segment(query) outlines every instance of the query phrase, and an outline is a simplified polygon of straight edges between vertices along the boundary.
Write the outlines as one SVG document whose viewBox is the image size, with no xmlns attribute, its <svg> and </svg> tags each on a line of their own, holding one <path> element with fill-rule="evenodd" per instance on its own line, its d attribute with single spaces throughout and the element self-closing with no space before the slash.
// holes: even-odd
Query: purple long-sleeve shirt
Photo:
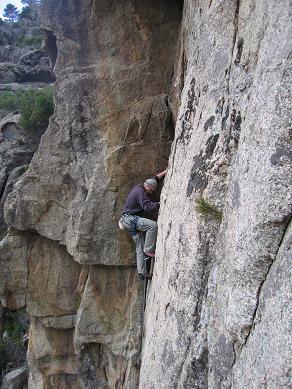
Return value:
<svg viewBox="0 0 292 389">
<path fill-rule="evenodd" d="M 144 210 L 145 211 L 154 210 L 159 208 L 159 202 L 154 202 L 152 201 L 150 196 L 149 195 L 146 191 L 143 184 L 139 184 L 134 187 L 129 194 L 127 198 L 125 206 L 123 210 L 123 214 L 125 213 L 129 213 L 133 215 L 142 216 Z"/>
</svg>

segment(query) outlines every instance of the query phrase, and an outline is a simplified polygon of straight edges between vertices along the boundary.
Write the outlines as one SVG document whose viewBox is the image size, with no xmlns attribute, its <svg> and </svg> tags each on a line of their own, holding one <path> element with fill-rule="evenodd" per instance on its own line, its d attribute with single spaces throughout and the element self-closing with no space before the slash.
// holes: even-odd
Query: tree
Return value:
<svg viewBox="0 0 292 389">
<path fill-rule="evenodd" d="M 33 8 L 39 5 L 40 1 L 41 0 L 21 0 L 22 4 L 24 4 L 26 6 Z"/>
<path fill-rule="evenodd" d="M 21 19 L 24 18 L 28 18 L 30 17 L 32 12 L 32 8 L 28 6 L 24 6 L 26 7 L 23 7 L 19 15 L 20 20 Z"/>
<path fill-rule="evenodd" d="M 19 12 L 18 13 L 17 7 L 10 3 L 8 4 L 7 4 L 4 10 L 3 15 L 6 19 L 11 22 L 15 22 L 17 20 Z"/>
</svg>

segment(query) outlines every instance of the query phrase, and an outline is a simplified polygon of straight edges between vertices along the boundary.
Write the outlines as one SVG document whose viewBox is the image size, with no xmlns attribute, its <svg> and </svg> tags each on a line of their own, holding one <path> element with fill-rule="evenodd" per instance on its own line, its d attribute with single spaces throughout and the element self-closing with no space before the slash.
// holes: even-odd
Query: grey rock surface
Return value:
<svg viewBox="0 0 292 389">
<path fill-rule="evenodd" d="M 20 57 L 18 63 L 6 62 L 0 63 L 0 80 L 1 84 L 19 83 L 28 82 L 36 82 L 51 83 L 55 81 L 55 77 L 52 71 L 50 61 L 48 55 L 42 50 L 38 49 L 27 52 Z"/>
<path fill-rule="evenodd" d="M 22 91 L 36 89 L 40 89 L 48 86 L 48 83 L 42 82 L 24 82 L 20 83 L 16 82 L 10 82 L 8 83 L 0 83 L 0 92 L 7 91 L 15 92 L 16 91 Z"/>
<path fill-rule="evenodd" d="M 233 376 L 234 388 L 242 388 L 242 381 L 250 388 L 257 388 L 261 385 L 271 387 L 287 388 L 291 385 L 288 367 L 291 360 L 291 311 L 292 307 L 291 302 L 292 293 L 291 282 L 292 258 L 291 248 L 292 246 L 292 231 L 291 222 L 286 230 L 273 263 L 259 292 L 258 305 L 255 313 L 252 327 L 238 357 L 236 359 Z"/>
<path fill-rule="evenodd" d="M 6 199 L 18 177 L 25 173 L 32 158 L 32 157 L 38 146 L 41 136 L 45 130 L 43 127 L 36 130 L 27 130 L 18 125 L 21 118 L 20 112 L 16 111 L 7 115 L 0 120 L 0 164 L 1 168 L 0 177 L 0 227 L 2 228 L 7 226 L 4 217 L 3 210 Z"/>
<path fill-rule="evenodd" d="M 7 172 L 8 170 L 9 169 L 5 168 L 0 172 L 3 172 L 3 176 L 6 178 L 5 183 L 5 185 L 3 185 L 3 189 L 2 194 L 0 201 L 0 224 L 2 227 L 6 225 L 3 215 L 3 211 L 4 205 L 8 195 L 12 190 L 15 183 L 20 176 L 25 173 L 25 172 L 28 168 L 29 164 L 25 164 L 27 165 L 18 166 L 13 169 L 8 176 Z"/>
<path fill-rule="evenodd" d="M 288 301 L 291 285 L 291 263 L 287 254 L 292 251 L 287 227 L 291 213 L 291 192 L 289 142 L 291 67 L 291 36 L 288 1 L 251 2 L 228 1 L 222 2 L 186 1 L 182 25 L 184 31 L 180 45 L 184 51 L 185 68 L 183 89 L 168 173 L 162 195 L 155 271 L 147 304 L 140 384 L 141 388 L 231 388 L 287 387 L 291 361 L 288 356 L 289 330 L 287 324 Z M 199 212 L 195 202 L 202 197 L 223 213 L 222 223 L 213 219 L 212 214 Z"/>
<path fill-rule="evenodd" d="M 5 216 L 10 232 L 0 245 L 0 297 L 4 307 L 26 306 L 31 316 L 28 359 L 30 389 L 67 388 L 175 389 L 286 388 L 291 364 L 289 357 L 291 340 L 288 326 L 291 290 L 291 162 L 289 130 L 291 126 L 291 39 L 289 1 L 185 0 L 181 25 L 181 3 L 176 1 L 112 0 L 65 2 L 47 0 L 42 3 L 42 26 L 45 30 L 47 50 L 56 75 L 55 96 L 56 110 L 26 173 L 17 178 L 5 202 Z M 131 241 L 116 225 L 129 189 L 149 175 L 165 168 L 170 153 L 169 166 L 162 194 L 154 274 L 148 289 L 144 328 L 142 332 L 142 285 L 138 280 L 134 265 Z M 16 123 L 5 121 L 1 143 L 18 141 L 21 132 Z M 0 171 L 0 185 L 5 188 L 9 168 L 5 165 Z M 142 354 L 140 340 L 144 333 Z"/>
<path fill-rule="evenodd" d="M 17 82 L 42 82 L 51 83 L 55 81 L 55 77 L 52 71 L 50 61 L 48 55 L 44 51 L 40 49 L 36 49 L 25 54 L 20 58 L 18 64 L 14 66 L 13 71 L 15 78 Z"/>
<path fill-rule="evenodd" d="M 5 63 L 0 63 L 0 82 L 5 84 L 10 83 L 12 83 L 16 81 L 16 76 L 13 70 L 15 66 L 14 63 L 7 62 Z"/>
<path fill-rule="evenodd" d="M 10 45 L 6 45 L 4 46 L 0 45 L 0 63 L 6 63 L 8 62 L 16 64 L 22 56 L 33 50 L 34 48 L 33 46 L 15 47 L 14 47 Z"/>
<path fill-rule="evenodd" d="M 127 193 L 131 186 L 166 165 L 173 132 L 170 126 L 170 112 L 167 104 L 166 93 L 171 80 L 173 59 L 170 55 L 172 47 L 172 39 L 176 39 L 179 20 L 178 6 L 163 11 L 164 3 L 153 5 L 153 9 L 140 2 L 126 5 L 92 5 L 92 12 L 99 21 L 96 26 L 93 21 L 83 34 L 65 23 L 68 18 L 75 18 L 75 6 L 56 14 L 54 2 L 46 2 L 43 11 L 43 26 L 52 31 L 57 37 L 58 55 L 54 71 L 57 75 L 56 100 L 56 110 L 48 130 L 42 139 L 42 146 L 35 155 L 26 179 L 22 181 L 15 193 L 11 194 L 6 210 L 6 217 L 9 224 L 21 229 L 33 229 L 43 236 L 63 243 L 77 262 L 89 264 L 130 264 L 133 260 L 129 239 L 125 242 L 116 222 Z M 89 11 L 85 2 L 77 14 L 86 26 Z M 124 46 L 124 37 L 131 35 L 132 39 L 128 46 Z M 161 25 L 161 34 L 155 35 L 154 25 Z M 56 150 L 50 164 L 52 148 Z M 114 32 L 118 25 L 121 34 Z M 80 43 L 72 46 L 73 39 Z M 125 23 L 132 14 L 129 24 Z M 93 38 L 100 35 L 99 39 Z"/>
<path fill-rule="evenodd" d="M 29 256 L 30 248 L 28 241 L 28 234 L 18 233 L 17 232 L 13 234 L 9 233 L 0 243 L 0 262 L 1 266 L 0 277 L 0 299 L 3 306 L 12 310 L 23 308 L 26 304 L 26 294 L 28 271 L 27 261 Z"/>
<path fill-rule="evenodd" d="M 85 1 L 67 4 L 49 0 L 42 3 L 42 25 L 46 32 L 46 44 L 57 79 L 55 85 L 55 112 L 26 173 L 17 180 L 5 203 L 5 221 L 18 231 L 31 231 L 33 236 L 26 291 L 26 303 L 31 319 L 28 361 L 30 374 L 29 387 L 38 389 L 48 387 L 97 388 L 95 387 L 137 389 L 139 377 L 142 299 L 142 286 L 136 273 L 131 239 L 119 229 L 117 223 L 129 188 L 166 167 L 173 134 L 167 95 L 171 81 L 174 61 L 173 43 L 177 38 L 181 14 L 181 3 L 158 1 Z"/>
</svg>

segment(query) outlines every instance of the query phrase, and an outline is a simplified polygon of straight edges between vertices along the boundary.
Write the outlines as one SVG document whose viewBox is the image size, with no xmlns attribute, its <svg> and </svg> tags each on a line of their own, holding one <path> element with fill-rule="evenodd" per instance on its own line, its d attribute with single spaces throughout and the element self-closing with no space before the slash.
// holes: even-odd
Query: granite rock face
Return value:
<svg viewBox="0 0 292 389">
<path fill-rule="evenodd" d="M 0 296 L 3 306 L 12 310 L 19 309 L 25 307 L 26 301 L 26 293 L 28 270 L 27 262 L 30 249 L 28 242 L 28 236 L 21 233 L 16 233 L 12 235 L 8 234 L 0 243 L 0 261 L 1 265 L 0 280 L 1 280 L 0 287 Z"/>
<path fill-rule="evenodd" d="M 54 95 L 55 112 L 27 171 L 17 178 L 5 201 L 5 218 L 10 231 L 0 246 L 1 301 L 4 307 L 15 309 L 25 306 L 31 317 L 28 357 L 29 373 L 29 388 L 154 388 L 232 388 L 287 387 L 289 367 L 289 333 L 288 329 L 291 264 L 291 247 L 289 157 L 290 42 L 288 0 L 276 1 L 185 1 L 182 13 L 182 2 L 171 0 L 128 0 L 68 1 L 46 0 L 42 2 L 41 19 L 46 38 L 45 46 L 56 76 Z M 143 290 L 136 273 L 131 239 L 116 227 L 128 190 L 149 175 L 165 168 L 169 159 L 169 166 L 162 194 L 154 276 L 149 285 L 145 318 L 142 312 Z"/>
<path fill-rule="evenodd" d="M 34 388 L 134 388 L 138 387 L 142 325 L 142 285 L 136 273 L 132 243 L 124 231 L 119 230 L 117 222 L 129 189 L 147 177 L 166 167 L 173 136 L 173 127 L 168 99 L 174 64 L 173 44 L 177 39 L 181 19 L 182 3 L 175 1 L 83 1 L 63 2 L 48 0 L 42 3 L 41 20 L 46 36 L 45 46 L 56 74 L 55 93 L 55 112 L 26 173 L 17 180 L 5 203 L 5 219 L 11 230 L 21 234 L 28 232 L 32 234 L 27 243 L 31 250 L 25 261 L 27 268 L 27 278 L 24 286 L 26 307 L 31 316 L 31 321 L 28 357 L 29 369 L 29 387 Z M 9 250 L 13 253 L 13 238 Z M 14 284 L 17 291 L 18 280 Z"/>
<path fill-rule="evenodd" d="M 89 6 L 86 1 L 77 12 L 75 3 L 55 14 L 55 2 L 49 1 L 43 5 L 43 26 L 53 31 L 56 37 L 58 54 L 54 69 L 57 76 L 56 93 L 56 110 L 48 130 L 42 139 L 42 146 L 36 154 L 27 177 L 11 197 L 5 214 L 9 224 L 19 229 L 33 229 L 42 235 L 65 244 L 70 254 L 80 263 L 129 264 L 132 260 L 129 254 L 129 245 L 122 241 L 116 222 L 127 192 L 132 185 L 166 165 L 172 136 L 166 93 L 170 84 L 173 66 L 172 45 L 176 39 L 180 14 L 179 6 L 172 2 L 172 8 L 163 2 L 147 4 L 143 2 L 102 2 Z M 75 19 L 84 30 L 77 31 L 71 22 L 67 26 L 66 21 Z M 53 147 L 56 151 L 53 157 L 49 156 Z M 125 45 L 125 38 L 130 37 L 129 44 Z"/>
<path fill-rule="evenodd" d="M 15 111 L 7 115 L 0 120 L 0 171 L 0 228 L 6 227 L 6 224 L 3 213 L 4 204 L 9 193 L 10 193 L 15 182 L 27 169 L 32 157 L 36 150 L 40 141 L 41 136 L 45 130 L 45 128 L 40 128 L 31 130 L 22 128 L 19 123 L 21 116 L 19 112 Z"/>
<path fill-rule="evenodd" d="M 288 1 L 242 1 L 185 1 L 179 52 L 176 79 L 185 81 L 181 96 L 175 137 L 170 158 L 170 166 L 162 196 L 155 272 L 148 298 L 140 384 L 140 388 L 231 388 L 288 387 L 289 371 L 289 339 L 288 316 L 291 293 L 291 230 L 289 226 L 291 197 L 289 138 L 289 109 L 291 77 L 291 36 Z M 198 207 L 197 202 L 203 198 L 223 215 L 222 221 L 215 220 L 213 212 Z M 179 82 L 172 89 L 173 108 L 178 106 Z"/>
</svg>

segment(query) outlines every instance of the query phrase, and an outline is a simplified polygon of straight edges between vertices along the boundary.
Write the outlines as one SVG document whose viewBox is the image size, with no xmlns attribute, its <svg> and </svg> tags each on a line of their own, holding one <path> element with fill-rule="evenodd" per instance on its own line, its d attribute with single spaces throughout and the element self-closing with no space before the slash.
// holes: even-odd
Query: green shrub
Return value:
<svg viewBox="0 0 292 389">
<path fill-rule="evenodd" d="M 40 35 L 29 38 L 24 38 L 18 42 L 20 47 L 29 46 L 33 46 L 35 48 L 40 48 L 41 46 L 42 41 L 43 37 Z"/>
<path fill-rule="evenodd" d="M 31 16 L 32 10 L 29 6 L 24 6 L 26 7 L 23 7 L 19 15 L 20 18 L 26 18 Z"/>
<path fill-rule="evenodd" d="M 210 216 L 215 220 L 219 222 L 223 221 L 222 220 L 222 211 L 221 211 L 213 205 L 208 202 L 207 200 L 202 197 L 201 197 L 197 199 L 196 200 L 196 208 L 197 212 L 205 216 L 209 215 Z"/>
<path fill-rule="evenodd" d="M 20 123 L 22 127 L 28 130 L 33 130 L 39 128 L 48 126 L 49 117 L 52 115 L 54 109 L 52 91 L 52 87 L 47 87 L 37 90 L 33 90 L 13 92 L 6 92 L 0 93 L 0 109 L 8 111 L 20 110 L 22 117 Z"/>
<path fill-rule="evenodd" d="M 75 295 L 74 298 L 74 307 L 77 311 L 79 309 L 81 302 L 81 297 L 79 295 Z"/>
<path fill-rule="evenodd" d="M 25 332 L 25 328 L 21 323 L 18 318 L 18 314 L 16 310 L 15 312 L 9 312 L 6 314 L 4 327 L 4 331 L 8 334 L 9 338 L 15 342 L 20 344 L 21 345 L 22 340 L 22 336 L 23 336 Z"/>
<path fill-rule="evenodd" d="M 22 340 L 23 336 L 28 330 L 28 323 L 25 323 L 23 319 L 21 319 L 24 310 L 20 310 L 16 311 L 9 311 L 4 313 L 3 320 L 3 326 L 0 332 L 0 375 L 7 371 L 8 366 L 8 362 L 11 362 L 8 355 L 12 353 L 18 359 L 13 361 L 17 363 L 17 360 L 22 361 L 25 351 L 25 347 Z M 3 336 L 5 332 L 9 339 L 4 340 Z"/>
<path fill-rule="evenodd" d="M 40 90 L 33 90 L 24 92 L 20 109 L 22 116 L 20 125 L 27 129 L 32 129 L 40 127 L 44 127 L 48 125 L 48 121 L 54 110 L 52 91 L 51 87 L 47 87 Z"/>
<path fill-rule="evenodd" d="M 19 171 L 18 172 L 19 175 L 21 175 L 25 173 L 29 168 L 29 164 L 27 164 L 22 166 L 21 166 Z"/>
<path fill-rule="evenodd" d="M 20 93 L 16 92 L 1 92 L 0 95 L 0 108 L 1 110 L 10 111 L 19 110 L 20 108 Z"/>
</svg>

